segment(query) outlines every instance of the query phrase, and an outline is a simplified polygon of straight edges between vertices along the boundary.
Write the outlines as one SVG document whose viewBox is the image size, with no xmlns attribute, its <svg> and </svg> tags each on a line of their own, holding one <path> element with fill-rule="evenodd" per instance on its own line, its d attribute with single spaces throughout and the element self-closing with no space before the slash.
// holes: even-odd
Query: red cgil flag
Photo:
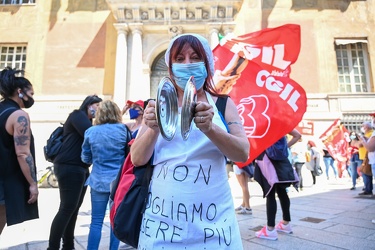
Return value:
<svg viewBox="0 0 375 250">
<path fill-rule="evenodd" d="M 215 86 L 221 93 L 230 95 L 236 105 L 250 143 L 249 160 L 244 163 L 235 163 L 241 167 L 246 166 L 254 160 L 257 156 L 283 136 L 292 131 L 298 125 L 306 111 L 307 102 L 305 90 L 296 82 L 289 78 L 292 64 L 297 60 L 300 49 L 300 25 L 288 24 L 275 28 L 270 28 L 237 37 L 224 37 L 213 51 L 216 71 L 214 77 Z"/>
<path fill-rule="evenodd" d="M 345 162 L 347 161 L 348 153 L 349 142 L 350 140 L 349 136 L 349 132 L 343 124 L 342 126 L 340 119 L 336 119 L 333 123 L 319 138 L 320 138 L 332 157 L 336 160 L 341 162 Z"/>
</svg>

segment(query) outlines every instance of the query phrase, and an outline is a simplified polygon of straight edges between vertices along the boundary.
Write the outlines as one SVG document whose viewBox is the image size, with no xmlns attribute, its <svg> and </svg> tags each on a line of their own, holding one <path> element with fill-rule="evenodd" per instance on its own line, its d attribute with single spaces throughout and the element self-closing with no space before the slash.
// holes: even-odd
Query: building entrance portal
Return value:
<svg viewBox="0 0 375 250">
<path fill-rule="evenodd" d="M 164 57 L 166 51 L 164 51 L 158 55 L 155 59 L 152 65 L 151 70 L 150 89 L 150 98 L 156 98 L 157 92 L 158 87 L 159 83 L 163 77 L 169 76 L 168 71 L 168 69 L 165 63 Z"/>
</svg>

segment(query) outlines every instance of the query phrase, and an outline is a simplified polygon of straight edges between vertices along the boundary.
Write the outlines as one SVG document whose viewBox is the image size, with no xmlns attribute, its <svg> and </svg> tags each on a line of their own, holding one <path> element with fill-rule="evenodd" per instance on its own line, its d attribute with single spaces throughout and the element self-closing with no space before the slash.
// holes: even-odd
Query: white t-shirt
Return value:
<svg viewBox="0 0 375 250">
<path fill-rule="evenodd" d="M 371 152 L 368 152 L 369 165 L 370 164 L 375 164 L 375 151 Z M 373 137 L 375 136 L 375 130 L 370 137 L 367 141 L 368 141 Z"/>
<path fill-rule="evenodd" d="M 171 141 L 164 140 L 160 134 L 155 146 L 154 167 L 150 188 L 149 203 L 145 212 L 141 229 L 138 249 L 174 249 L 243 249 L 240 233 L 234 210 L 233 200 L 226 171 L 226 162 L 223 154 L 193 123 L 189 138 L 185 142 L 182 138 L 180 126 L 180 114 L 176 134 Z M 206 94 L 210 104 L 214 107 L 215 111 L 213 122 L 225 130 L 225 126 L 221 120 L 215 105 L 210 95 Z"/>
<path fill-rule="evenodd" d="M 296 144 L 292 146 L 291 151 L 291 153 L 293 154 L 292 161 L 293 159 L 293 163 L 304 163 L 306 162 L 306 158 L 307 146 L 305 142 L 297 142 Z"/>
</svg>

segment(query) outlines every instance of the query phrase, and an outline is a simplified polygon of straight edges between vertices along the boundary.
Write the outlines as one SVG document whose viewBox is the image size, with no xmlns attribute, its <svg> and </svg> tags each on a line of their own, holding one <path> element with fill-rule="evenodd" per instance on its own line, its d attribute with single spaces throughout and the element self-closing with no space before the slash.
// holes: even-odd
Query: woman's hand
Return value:
<svg viewBox="0 0 375 250">
<path fill-rule="evenodd" d="M 212 120 L 214 115 L 214 111 L 212 106 L 208 103 L 204 102 L 197 102 L 195 109 L 194 121 L 197 127 L 198 128 L 204 133 L 209 132 L 212 128 Z"/>
<path fill-rule="evenodd" d="M 144 111 L 143 118 L 144 123 L 150 128 L 157 132 L 159 132 L 159 128 L 158 124 L 155 110 L 156 106 L 156 102 L 154 100 L 150 100 Z"/>
<path fill-rule="evenodd" d="M 126 104 L 123 108 L 121 112 L 122 112 L 122 115 L 124 115 L 129 109 L 131 105 L 128 103 L 126 103 Z"/>
</svg>

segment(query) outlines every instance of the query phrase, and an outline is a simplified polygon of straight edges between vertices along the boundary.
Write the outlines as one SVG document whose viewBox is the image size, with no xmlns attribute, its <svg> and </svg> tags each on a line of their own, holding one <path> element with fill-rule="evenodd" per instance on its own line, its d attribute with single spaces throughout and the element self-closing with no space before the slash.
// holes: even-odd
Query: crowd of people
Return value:
<svg viewBox="0 0 375 250">
<path fill-rule="evenodd" d="M 59 184 L 60 202 L 58 210 L 50 226 L 48 250 L 74 249 L 74 232 L 78 213 L 86 193 L 87 187 L 90 186 L 92 212 L 87 249 L 99 249 L 103 222 L 108 206 L 111 182 L 115 179 L 127 153 L 129 140 L 134 139 L 130 152 L 133 164 L 140 167 L 152 159 L 153 173 L 149 189 L 149 204 L 146 208 L 140 232 L 139 249 L 173 249 L 177 248 L 202 249 L 220 248 L 220 243 L 231 249 L 242 249 L 242 242 L 236 214 L 251 215 L 250 196 L 248 181 L 251 176 L 261 185 L 266 202 L 267 223 L 261 230 L 255 233 L 256 237 L 274 240 L 278 239 L 278 232 L 292 233 L 288 188 L 292 185 L 298 190 L 303 190 L 303 165 L 311 172 L 313 186 L 317 181 L 316 177 L 324 173 L 320 162 L 324 162 L 327 180 L 332 168 L 334 178 L 344 178 L 346 173 L 351 176 L 353 185 L 351 189 L 355 191 L 359 177 L 363 177 L 364 189 L 361 195 L 372 194 L 372 174 L 375 170 L 375 142 L 373 129 L 375 120 L 363 123 L 362 134 L 352 131 L 346 161 L 335 159 L 326 148 L 319 148 L 313 140 L 305 141 L 296 129 L 287 134 L 257 157 L 255 161 L 242 168 L 234 166 L 235 174 L 242 190 L 242 203 L 235 208 L 227 177 L 226 166 L 227 158 L 237 162 L 247 162 L 250 145 L 235 104 L 231 98 L 226 98 L 225 115 L 221 116 L 215 103 L 223 95 L 218 93 L 213 82 L 214 68 L 214 58 L 208 42 L 204 37 L 194 34 L 181 34 L 172 39 L 165 55 L 165 62 L 177 93 L 178 105 L 181 109 L 186 83 L 192 74 L 195 78 L 197 99 L 190 134 L 194 140 L 187 140 L 178 132 L 170 141 L 163 138 L 157 119 L 155 99 L 127 101 L 122 110 L 112 100 L 104 100 L 96 95 L 87 95 L 79 108 L 71 112 L 64 123 L 64 135 L 62 147 L 54 162 L 54 170 Z M 0 103 L 0 147 L 1 159 L 8 158 L 7 162 L 0 169 L 0 235 L 6 224 L 11 225 L 38 218 L 38 188 L 36 178 L 35 151 L 29 116 L 24 110 L 33 105 L 33 87 L 26 78 L 18 75 L 19 71 L 7 68 L 0 72 L 0 93 L 3 99 Z M 111 230 L 110 249 L 118 249 L 120 243 Z M 282 220 L 276 224 L 277 201 L 276 193 L 279 199 L 282 211 Z M 372 167 L 368 173 L 360 170 L 366 156 Z M 198 220 L 193 218 L 198 207 L 203 212 Z M 124 124 L 123 115 L 128 113 L 132 121 Z M 162 224 L 165 237 L 157 237 Z M 162 206 L 164 213 L 153 210 L 155 206 Z M 178 116 L 177 129 L 182 126 Z M 264 168 L 273 168 L 272 174 Z M 217 234 L 215 228 L 220 228 L 221 232 Z M 20 195 L 14 196 L 14 191 Z"/>
<path fill-rule="evenodd" d="M 314 142 L 310 140 L 304 143 L 301 141 L 291 148 L 292 158 L 293 164 L 299 176 L 300 181 L 299 184 L 301 190 L 303 187 L 303 182 L 302 175 L 300 174 L 302 166 L 305 166 L 307 170 L 311 171 L 313 185 L 316 185 L 316 176 L 320 176 L 324 171 L 328 181 L 334 178 L 334 180 L 349 178 L 350 177 L 352 184 L 351 190 L 356 190 L 358 181 L 363 180 L 364 186 L 359 195 L 372 195 L 372 174 L 371 167 L 367 170 L 363 168 L 363 162 L 366 158 L 371 159 L 372 155 L 371 151 L 374 150 L 372 143 L 373 126 L 371 122 L 366 121 L 362 123 L 360 131 L 351 131 L 348 137 L 348 145 L 345 149 L 345 155 L 341 155 L 337 160 L 332 156 L 326 146 L 322 143 L 320 149 Z M 325 167 L 325 171 L 323 170 L 318 174 L 316 165 L 321 165 L 322 162 Z M 323 161 L 320 160 L 322 155 Z M 372 113 L 371 117 L 375 117 Z M 373 164 L 371 160 L 369 164 Z"/>
</svg>

